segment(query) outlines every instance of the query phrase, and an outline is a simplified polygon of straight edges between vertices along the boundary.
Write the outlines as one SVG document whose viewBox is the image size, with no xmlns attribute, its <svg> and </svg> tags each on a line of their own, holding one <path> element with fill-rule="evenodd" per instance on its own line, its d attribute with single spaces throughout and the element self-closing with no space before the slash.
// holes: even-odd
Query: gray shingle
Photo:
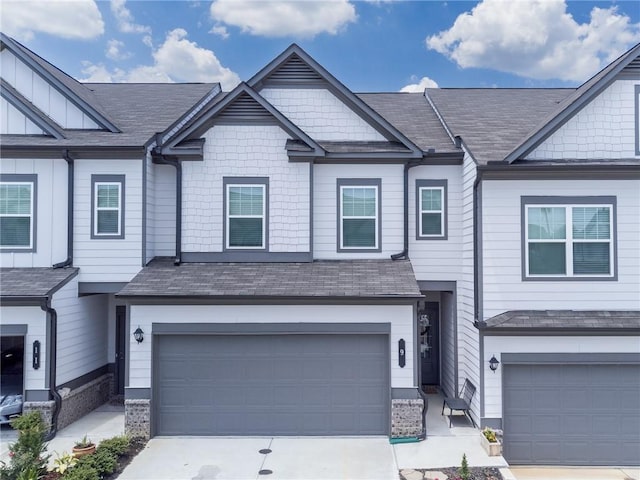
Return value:
<svg viewBox="0 0 640 480">
<path fill-rule="evenodd" d="M 176 266 L 168 259 L 163 258 L 154 260 L 117 294 L 123 297 L 166 297 L 179 296 L 202 297 L 260 297 L 319 298 L 323 297 L 366 298 L 415 298 L 421 296 L 410 261 L 374 260 L 350 261 L 318 261 L 306 263 L 192 263 Z"/>
<path fill-rule="evenodd" d="M 0 268 L 0 297 L 4 298 L 17 297 L 45 297 L 55 291 L 78 273 L 78 268 L 3 268 Z"/>
<path fill-rule="evenodd" d="M 640 311 L 585 311 L 563 310 L 523 310 L 521 311 L 508 311 L 486 320 L 486 329 L 555 329 L 640 329 Z"/>
</svg>

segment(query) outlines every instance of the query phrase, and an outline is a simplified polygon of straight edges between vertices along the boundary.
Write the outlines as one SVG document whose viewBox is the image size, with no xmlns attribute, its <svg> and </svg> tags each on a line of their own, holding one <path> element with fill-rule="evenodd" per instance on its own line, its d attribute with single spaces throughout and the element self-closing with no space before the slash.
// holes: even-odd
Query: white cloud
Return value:
<svg viewBox="0 0 640 480">
<path fill-rule="evenodd" d="M 287 1 L 233 0 L 213 0 L 210 9 L 211 16 L 214 21 L 241 28 L 242 32 L 248 33 L 253 35 L 271 37 L 289 37 L 310 38 L 320 33 L 336 34 L 350 23 L 355 22 L 357 18 L 355 7 L 347 0 L 309 0 L 301 1 L 291 0 Z"/>
<path fill-rule="evenodd" d="M 200 47 L 194 42 L 188 40 L 186 30 L 177 28 L 169 32 L 163 44 L 158 47 L 152 54 L 154 61 L 153 65 L 141 65 L 127 71 L 116 69 L 111 71 L 102 64 L 84 63 L 82 72 L 86 77 L 80 81 L 95 82 L 152 82 L 159 83 L 182 82 L 204 82 L 209 83 L 220 82 L 224 90 L 230 90 L 240 82 L 237 74 L 229 69 L 222 66 L 213 51 Z"/>
<path fill-rule="evenodd" d="M 78 0 L 72 1 L 50 0 L 48 1 L 2 1 L 0 20 L 0 30 L 9 35 L 23 41 L 31 39 L 37 33 L 44 33 L 63 38 L 84 40 L 98 37 L 104 33 L 104 21 L 94 0 Z"/>
<path fill-rule="evenodd" d="M 427 88 L 438 88 L 438 84 L 432 79 L 428 77 L 422 77 L 419 82 L 407 85 L 400 90 L 400 92 L 417 93 L 422 93 Z"/>
<path fill-rule="evenodd" d="M 134 23 L 134 18 L 129 9 L 125 6 L 126 0 L 111 0 L 110 6 L 113 14 L 117 21 L 118 27 L 119 30 L 124 33 L 144 33 L 151 34 L 151 27 Z"/>
<path fill-rule="evenodd" d="M 580 82 L 584 81 L 640 40 L 640 24 L 632 24 L 628 16 L 619 14 L 615 6 L 606 9 L 595 7 L 591 11 L 589 23 L 578 24 L 568 11 L 564 0 L 534 0 L 526 1 L 500 0 L 484 0 L 471 10 L 458 16 L 451 28 L 426 39 L 427 47 L 451 58 L 462 68 L 475 67 L 493 69 L 535 79 L 557 79 Z"/>
<path fill-rule="evenodd" d="M 125 46 L 124 42 L 114 39 L 112 39 L 107 42 L 107 48 L 105 52 L 106 57 L 110 59 L 115 61 L 119 60 L 123 60 L 131 57 L 133 53 L 126 51 L 122 51 Z"/>
<path fill-rule="evenodd" d="M 224 25 L 216 24 L 210 31 L 210 33 L 212 33 L 221 37 L 221 38 L 225 39 L 229 38 L 230 34 L 229 34 L 227 29 Z"/>
</svg>

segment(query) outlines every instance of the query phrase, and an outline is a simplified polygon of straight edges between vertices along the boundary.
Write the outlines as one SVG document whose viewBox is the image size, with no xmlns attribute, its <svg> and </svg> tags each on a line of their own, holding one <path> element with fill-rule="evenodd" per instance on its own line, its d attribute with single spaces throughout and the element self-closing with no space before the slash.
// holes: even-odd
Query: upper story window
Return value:
<svg viewBox="0 0 640 480">
<path fill-rule="evenodd" d="M 0 248 L 5 251 L 13 251 L 30 252 L 35 251 L 35 228 L 36 180 L 36 175 L 0 175 Z"/>
<path fill-rule="evenodd" d="M 524 197 L 523 201 L 524 217 L 524 247 L 525 277 L 529 279 L 578 279 L 592 278 L 613 279 L 615 275 L 615 197 L 584 197 L 580 198 L 554 197 Z"/>
<path fill-rule="evenodd" d="M 447 239 L 447 180 L 416 180 L 416 210 L 417 214 L 416 227 L 416 238 L 419 240 L 426 240 L 431 239 L 442 240 Z"/>
<path fill-rule="evenodd" d="M 225 204 L 225 249 L 258 249 L 267 250 L 267 222 L 268 178 L 245 178 L 224 178 Z"/>
<path fill-rule="evenodd" d="M 381 251 L 380 238 L 381 228 L 381 212 L 380 201 L 381 179 L 338 179 L 338 251 Z"/>
<path fill-rule="evenodd" d="M 125 177 L 122 175 L 92 175 L 92 200 L 91 237 L 97 239 L 120 239 L 124 238 L 124 197 Z"/>
</svg>

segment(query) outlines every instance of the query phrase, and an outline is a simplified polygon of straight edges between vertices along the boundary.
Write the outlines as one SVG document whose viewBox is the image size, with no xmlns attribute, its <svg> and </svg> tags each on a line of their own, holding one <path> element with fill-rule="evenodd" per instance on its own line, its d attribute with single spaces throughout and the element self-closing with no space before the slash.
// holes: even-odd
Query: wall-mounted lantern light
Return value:
<svg viewBox="0 0 640 480">
<path fill-rule="evenodd" d="M 137 343 L 141 343 L 144 339 L 144 334 L 143 330 L 139 327 L 134 331 L 133 335 Z"/>
<path fill-rule="evenodd" d="M 491 371 L 495 372 L 497 369 L 500 362 L 496 359 L 495 355 L 491 357 L 491 358 L 489 361 L 489 366 Z"/>
</svg>

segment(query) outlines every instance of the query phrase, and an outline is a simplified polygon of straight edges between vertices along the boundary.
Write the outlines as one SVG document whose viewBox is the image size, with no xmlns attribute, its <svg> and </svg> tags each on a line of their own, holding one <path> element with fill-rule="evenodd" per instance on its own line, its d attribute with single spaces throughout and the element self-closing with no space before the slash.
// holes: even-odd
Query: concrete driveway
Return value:
<svg viewBox="0 0 640 480">
<path fill-rule="evenodd" d="M 259 479 L 324 480 L 333 479 L 374 480 L 395 480 L 399 477 L 393 449 L 386 437 L 330 438 L 271 438 L 157 437 L 150 440 L 147 446 L 120 475 L 119 480 L 140 480 L 144 479 L 165 480 L 238 480 Z M 260 453 L 260 449 L 270 449 L 271 453 Z"/>
<path fill-rule="evenodd" d="M 629 468 L 619 467 L 615 468 L 595 467 L 563 467 L 510 467 L 511 474 L 517 480 L 640 480 L 640 468 L 634 467 Z"/>
</svg>

